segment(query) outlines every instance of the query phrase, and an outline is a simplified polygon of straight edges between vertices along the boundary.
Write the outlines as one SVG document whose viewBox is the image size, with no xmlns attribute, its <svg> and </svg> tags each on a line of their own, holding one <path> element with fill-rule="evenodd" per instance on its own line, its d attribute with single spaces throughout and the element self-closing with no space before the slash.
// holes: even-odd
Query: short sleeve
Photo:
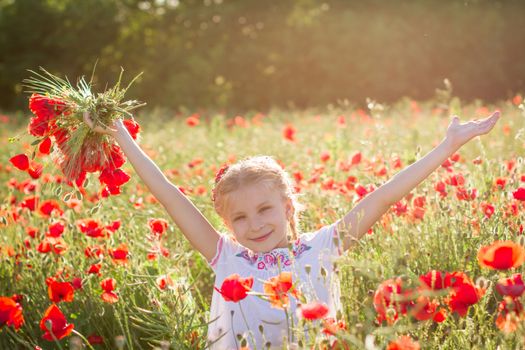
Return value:
<svg viewBox="0 0 525 350">
<path fill-rule="evenodd" d="M 339 237 L 337 228 L 339 221 L 332 224 L 324 226 L 317 231 L 312 232 L 304 235 L 300 239 L 308 245 L 315 247 L 320 251 L 327 251 L 330 255 L 335 256 L 339 256 L 343 253 L 342 243 Z"/>
<path fill-rule="evenodd" d="M 217 247 L 215 256 L 208 262 L 209 266 L 215 271 L 219 265 L 224 264 L 227 258 L 236 251 L 239 250 L 239 245 L 236 240 L 233 239 L 230 235 L 226 234 L 221 234 L 219 239 L 217 243 Z"/>
</svg>

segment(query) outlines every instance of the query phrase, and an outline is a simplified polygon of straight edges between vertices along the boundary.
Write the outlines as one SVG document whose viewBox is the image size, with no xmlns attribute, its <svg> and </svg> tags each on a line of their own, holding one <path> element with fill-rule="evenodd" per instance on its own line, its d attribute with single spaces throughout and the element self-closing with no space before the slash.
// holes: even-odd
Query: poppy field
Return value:
<svg viewBox="0 0 525 350">
<path fill-rule="evenodd" d="M 418 102 L 406 99 L 387 106 L 369 100 L 367 107 L 331 106 L 317 110 L 293 111 L 274 110 L 234 115 L 205 111 L 184 113 L 161 110 L 137 112 L 125 126 L 171 182 L 179 186 L 216 228 L 225 231 L 222 221 L 215 212 L 211 198 L 215 176 L 221 167 L 251 155 L 271 155 L 290 173 L 304 209 L 300 217 L 300 232 L 310 232 L 338 220 L 365 196 L 408 165 L 420 158 L 443 139 L 451 114 L 458 114 L 462 121 L 485 117 L 496 109 L 501 111 L 501 120 L 490 134 L 474 140 L 455 153 L 409 195 L 393 206 L 356 246 L 339 259 L 335 268 L 341 282 L 342 311 L 336 319 L 324 319 L 324 305 L 311 303 L 298 310 L 300 323 L 291 328 L 295 341 L 286 348 L 349 349 L 512 349 L 525 347 L 525 324 L 523 266 L 525 259 L 525 167 L 523 163 L 525 139 L 525 108 L 520 95 L 489 105 L 479 101 L 464 105 L 457 99 Z M 232 277 L 221 286 L 214 286 L 214 276 L 205 259 L 195 252 L 117 148 L 106 149 L 116 167 L 71 169 L 75 178 L 68 182 L 60 168 L 65 156 L 61 141 L 67 131 L 42 129 L 42 120 L 51 121 L 54 113 L 62 113 L 56 104 L 45 114 L 36 101 L 29 109 L 14 115 L 0 114 L 0 204 L 0 349 L 205 349 L 208 317 L 212 292 L 216 287 L 227 300 L 242 303 L 253 281 Z M 298 297 L 284 274 L 268 281 L 268 294 L 287 283 L 288 298 Z"/>
</svg>

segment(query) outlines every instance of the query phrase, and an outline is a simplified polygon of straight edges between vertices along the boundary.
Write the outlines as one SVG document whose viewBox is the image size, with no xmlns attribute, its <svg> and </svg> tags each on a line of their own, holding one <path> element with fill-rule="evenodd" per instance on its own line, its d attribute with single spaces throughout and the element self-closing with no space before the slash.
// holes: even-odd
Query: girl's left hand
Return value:
<svg viewBox="0 0 525 350">
<path fill-rule="evenodd" d="M 449 125 L 447 130 L 446 139 L 450 142 L 453 147 L 459 148 L 473 138 L 490 132 L 500 117 L 500 112 L 496 111 L 486 118 L 481 120 L 470 121 L 466 123 L 460 124 L 458 116 L 454 116 L 452 121 Z"/>
</svg>

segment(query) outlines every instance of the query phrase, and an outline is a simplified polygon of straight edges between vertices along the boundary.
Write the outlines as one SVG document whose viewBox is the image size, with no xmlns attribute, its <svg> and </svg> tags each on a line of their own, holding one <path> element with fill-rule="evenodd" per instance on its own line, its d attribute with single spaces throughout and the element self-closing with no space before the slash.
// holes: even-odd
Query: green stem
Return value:
<svg viewBox="0 0 525 350">
<path fill-rule="evenodd" d="M 232 335 L 234 339 L 236 347 L 237 350 L 239 347 L 236 336 L 234 330 L 234 324 L 233 320 L 234 312 L 232 309 L 231 314 L 231 329 Z"/>
<path fill-rule="evenodd" d="M 253 334 L 251 331 L 244 313 L 242 308 L 241 305 L 241 301 L 238 302 L 241 313 L 242 316 L 249 334 L 251 335 L 252 340 L 254 344 L 254 350 L 256 350 L 256 342 Z"/>
<path fill-rule="evenodd" d="M 85 343 L 88 347 L 89 349 L 94 350 L 95 350 L 91 345 L 87 339 L 79 332 L 73 329 L 73 333 L 80 337 Z"/>
<path fill-rule="evenodd" d="M 291 333 L 289 321 L 288 312 L 286 308 L 287 307 L 283 307 L 284 312 L 285 314 L 287 327 L 288 337 L 289 342 L 291 339 Z"/>
</svg>

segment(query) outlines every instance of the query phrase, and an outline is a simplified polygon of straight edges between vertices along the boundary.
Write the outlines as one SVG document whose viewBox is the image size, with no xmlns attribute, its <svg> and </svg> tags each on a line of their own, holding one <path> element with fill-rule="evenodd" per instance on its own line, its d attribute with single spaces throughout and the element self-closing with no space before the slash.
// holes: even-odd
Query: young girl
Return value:
<svg viewBox="0 0 525 350">
<path fill-rule="evenodd" d="M 270 157 L 252 157 L 223 169 L 218 173 L 213 194 L 214 206 L 231 234 L 220 234 L 183 193 L 167 179 L 154 163 L 133 140 L 120 119 L 111 128 L 95 127 L 88 113 L 84 115 L 85 122 L 96 131 L 112 135 L 118 143 L 138 174 L 193 246 L 206 258 L 216 275 L 212 300 L 208 338 L 211 349 L 237 349 L 240 345 L 238 335 L 246 340 L 251 348 L 277 347 L 290 341 L 288 331 L 290 318 L 295 318 L 297 299 L 283 294 L 279 300 L 266 300 L 250 294 L 239 302 L 227 301 L 221 289 L 222 284 L 251 286 L 254 293 L 264 293 L 293 284 L 289 292 L 307 302 L 318 301 L 328 305 L 328 317 L 334 317 L 340 308 L 339 284 L 333 271 L 333 261 L 363 235 L 394 203 L 398 202 L 463 145 L 476 136 L 488 133 L 499 119 L 499 111 L 484 119 L 460 124 L 458 117 L 454 117 L 441 143 L 421 159 L 407 167 L 363 199 L 340 220 L 317 231 L 299 236 L 297 230 L 297 214 L 299 209 L 289 175 Z M 285 306 L 289 317 L 282 311 Z"/>
</svg>

